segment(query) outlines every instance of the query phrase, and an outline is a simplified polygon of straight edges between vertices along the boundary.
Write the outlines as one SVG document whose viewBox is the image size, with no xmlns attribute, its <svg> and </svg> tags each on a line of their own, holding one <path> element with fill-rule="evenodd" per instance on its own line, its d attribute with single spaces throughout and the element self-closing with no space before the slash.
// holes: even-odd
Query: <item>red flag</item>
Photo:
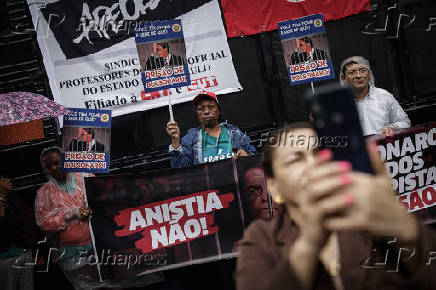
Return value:
<svg viewBox="0 0 436 290">
<path fill-rule="evenodd" d="M 334 20 L 338 19 L 370 10 L 370 0 L 350 0 L 346 1 L 340 0 L 264 0 L 260 1 L 244 0 L 221 0 L 223 10 L 226 21 L 228 37 L 233 37 L 256 34 L 265 31 L 277 29 L 277 23 L 285 20 L 297 18 L 318 13 L 322 13 L 325 21 Z"/>
</svg>

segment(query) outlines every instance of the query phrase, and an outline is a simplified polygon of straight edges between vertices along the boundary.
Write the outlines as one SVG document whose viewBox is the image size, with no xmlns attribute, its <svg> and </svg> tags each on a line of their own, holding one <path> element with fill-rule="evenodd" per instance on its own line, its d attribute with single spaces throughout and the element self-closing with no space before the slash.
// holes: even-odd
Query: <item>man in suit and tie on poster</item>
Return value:
<svg viewBox="0 0 436 290">
<path fill-rule="evenodd" d="M 309 61 L 324 60 L 328 58 L 326 51 L 318 49 L 313 47 L 313 43 L 310 37 L 296 38 L 296 49 L 293 53 L 292 51 L 291 54 L 290 65 L 294 65 L 302 63 Z"/>
<path fill-rule="evenodd" d="M 166 66 L 173 66 L 186 65 L 186 60 L 184 57 L 180 56 L 170 53 L 170 48 L 168 42 L 159 42 L 157 43 L 153 43 L 153 52 L 148 58 L 145 65 L 146 70 L 150 70 L 159 69 Z"/>
<path fill-rule="evenodd" d="M 76 138 L 72 140 L 68 147 L 68 151 L 83 151 L 103 153 L 105 152 L 105 145 L 99 142 L 94 139 L 95 135 L 95 133 L 94 129 L 90 128 L 84 128 L 80 127 L 79 126 L 78 131 Z"/>
</svg>

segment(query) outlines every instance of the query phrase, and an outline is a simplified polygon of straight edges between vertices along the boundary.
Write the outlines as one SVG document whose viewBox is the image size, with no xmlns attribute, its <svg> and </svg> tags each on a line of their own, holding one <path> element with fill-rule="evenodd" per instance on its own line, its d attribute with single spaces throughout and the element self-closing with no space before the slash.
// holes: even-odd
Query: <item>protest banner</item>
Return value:
<svg viewBox="0 0 436 290">
<path fill-rule="evenodd" d="M 111 110 L 94 110 L 75 108 L 69 108 L 69 113 L 63 116 L 63 122 L 64 126 L 62 130 L 63 141 L 62 146 L 63 151 L 62 156 L 62 169 L 66 172 L 78 172 L 105 173 L 109 172 L 110 158 L 110 150 Z"/>
<path fill-rule="evenodd" d="M 226 26 L 229 37 L 238 37 L 248 35 L 256 34 L 277 29 L 277 23 L 289 19 L 293 19 L 312 14 L 322 13 L 325 17 L 325 21 L 335 20 L 355 14 L 370 11 L 370 0 L 351 0 L 347 1 L 337 0 L 281 0 L 283 1 L 271 0 L 256 1 L 246 0 L 221 0 L 223 12 L 226 22 Z"/>
<path fill-rule="evenodd" d="M 316 14 L 300 18 L 279 22 L 278 29 L 282 44 L 285 61 L 291 86 L 305 83 L 325 80 L 334 78 L 334 73 L 329 51 L 328 41 L 326 36 L 324 22 L 322 14 Z"/>
<path fill-rule="evenodd" d="M 269 219 L 280 212 L 277 205 L 273 205 L 267 192 L 264 175 L 259 166 L 259 155 L 225 160 L 183 169 L 176 169 L 154 172 L 87 178 L 85 182 L 88 202 L 94 213 L 91 222 L 94 242 L 103 280 L 124 279 L 158 271 L 181 267 L 188 265 L 234 257 L 237 253 L 237 241 L 241 239 L 246 226 L 256 218 Z"/>
<path fill-rule="evenodd" d="M 236 92 L 242 89 L 237 78 L 221 17 L 220 9 L 217 0 L 146 1 L 98 0 L 94 1 L 46 0 L 40 1 L 28 0 L 29 6 L 50 85 L 55 101 L 67 107 L 94 109 L 111 109 L 113 117 L 137 111 L 150 109 L 167 105 L 169 95 L 173 104 L 189 101 L 203 89 L 220 94 Z M 135 42 L 135 27 L 139 27 L 145 23 L 165 19 L 180 19 L 183 28 L 186 50 L 186 60 L 191 81 L 189 86 L 164 89 L 152 92 L 145 92 L 142 85 L 141 74 L 141 64 Z"/>
<path fill-rule="evenodd" d="M 174 20 L 158 21 L 141 24 L 135 28 L 135 38 L 141 69 L 141 77 L 145 92 L 151 92 L 166 89 L 186 86 L 190 84 L 190 78 L 186 58 L 186 49 L 183 34 L 182 24 L 180 19 Z"/>
<path fill-rule="evenodd" d="M 398 198 L 409 212 L 413 212 L 421 218 L 427 223 L 432 223 L 436 222 L 436 131 L 436 123 L 426 126 L 417 126 L 403 131 L 390 137 L 379 139 L 377 148 L 388 172 L 392 180 L 393 189 L 396 191 Z"/>
</svg>

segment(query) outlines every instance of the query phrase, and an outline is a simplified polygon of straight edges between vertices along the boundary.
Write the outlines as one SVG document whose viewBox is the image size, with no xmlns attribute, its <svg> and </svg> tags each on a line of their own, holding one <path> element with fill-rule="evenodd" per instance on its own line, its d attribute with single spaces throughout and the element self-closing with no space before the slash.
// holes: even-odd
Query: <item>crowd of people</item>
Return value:
<svg viewBox="0 0 436 290">
<path fill-rule="evenodd" d="M 425 227 L 415 218 L 404 210 L 394 196 L 391 183 L 372 143 L 368 149 L 375 175 L 354 172 L 349 161 L 333 162 L 331 150 L 320 150 L 297 142 L 284 146 L 273 146 L 267 142 L 262 151 L 262 164 L 248 169 L 241 177 L 241 186 L 247 218 L 252 222 L 237 247 L 239 255 L 235 275 L 237 289 L 356 289 L 358 284 L 361 289 L 436 289 L 436 281 L 431 274 L 435 266 L 425 264 L 426 255 L 436 238 L 436 233 Z M 84 192 L 84 178 L 93 174 L 67 173 L 62 171 L 61 162 L 62 150 L 57 147 L 44 149 L 40 158 L 42 168 L 49 180 L 37 191 L 34 212 L 9 194 L 13 186 L 8 179 L 0 179 L 0 229 L 9 236 L 2 237 L 0 247 L 1 289 L 32 289 L 32 272 L 30 268 L 17 269 L 9 267 L 12 258 L 29 255 L 28 249 L 37 239 L 37 228 L 57 245 L 63 254 L 58 260 L 65 275 L 76 289 L 90 289 L 100 287 L 97 268 L 89 264 L 87 259 L 78 259 L 80 253 L 95 254 L 88 223 L 93 213 L 87 204 Z M 258 150 L 250 143 L 250 138 L 237 127 L 222 120 L 219 100 L 213 92 L 201 91 L 192 102 L 200 127 L 189 129 L 182 138 L 177 121 L 168 121 L 166 131 L 170 138 L 169 152 L 173 169 L 257 154 Z M 410 120 L 393 96 L 385 90 L 375 87 L 373 75 L 368 61 L 359 55 L 343 60 L 341 67 L 340 82 L 352 87 L 364 135 L 381 134 L 392 136 L 397 130 L 410 127 Z M 395 271 L 388 271 L 367 259 L 384 254 L 387 248 L 399 258 L 403 247 L 415 249 L 411 259 L 400 259 Z M 81 150 L 103 152 L 105 147 L 94 140 L 94 131 L 80 127 L 75 143 L 70 146 Z M 323 51 L 313 51 L 310 39 L 302 39 L 298 42 L 304 53 L 295 52 L 293 59 L 295 63 L 316 57 L 325 58 Z M 316 136 L 311 122 L 288 124 L 284 129 L 297 135 Z M 168 56 L 168 47 L 159 43 L 155 49 L 162 59 Z M 394 242 L 381 239 L 386 236 L 395 236 Z M 184 279 L 184 277 L 168 275 L 167 279 Z"/>
</svg>

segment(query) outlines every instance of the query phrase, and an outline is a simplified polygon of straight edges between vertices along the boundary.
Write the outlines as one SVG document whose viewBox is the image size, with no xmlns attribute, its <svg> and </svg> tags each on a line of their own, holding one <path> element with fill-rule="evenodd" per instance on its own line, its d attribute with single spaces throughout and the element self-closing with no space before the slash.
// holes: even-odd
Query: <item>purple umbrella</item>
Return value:
<svg viewBox="0 0 436 290">
<path fill-rule="evenodd" d="M 0 126 L 10 125 L 16 123 L 28 122 L 34 120 L 50 117 L 56 117 L 68 113 L 68 110 L 64 107 L 53 101 L 41 95 L 28 92 L 11 92 L 4 94 L 0 94 Z"/>
</svg>

